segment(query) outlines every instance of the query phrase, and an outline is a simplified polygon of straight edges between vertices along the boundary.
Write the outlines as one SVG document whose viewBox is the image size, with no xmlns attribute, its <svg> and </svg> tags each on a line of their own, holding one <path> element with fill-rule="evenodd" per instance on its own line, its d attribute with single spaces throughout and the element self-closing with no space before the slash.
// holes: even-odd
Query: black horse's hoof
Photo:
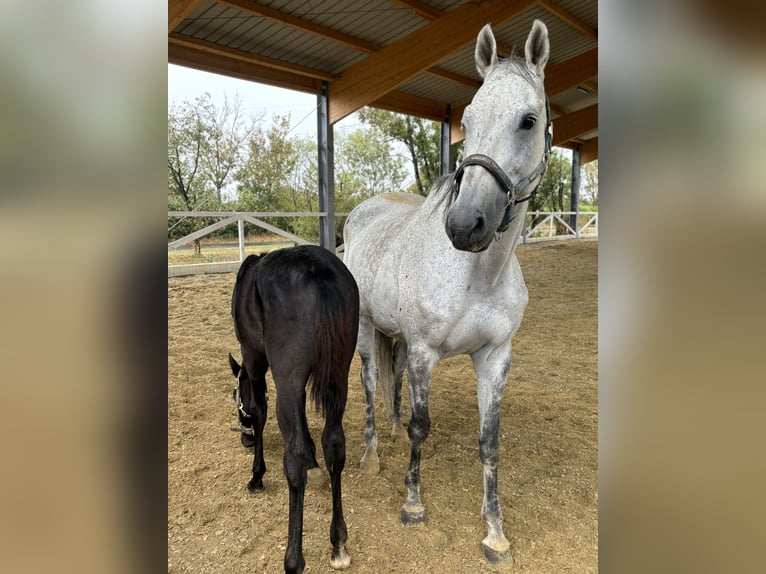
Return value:
<svg viewBox="0 0 766 574">
<path fill-rule="evenodd" d="M 261 479 L 257 480 L 252 480 L 248 482 L 247 489 L 248 492 L 253 493 L 259 492 L 264 490 L 264 486 L 262 480 Z"/>
<path fill-rule="evenodd" d="M 252 448 L 255 444 L 255 440 L 253 436 L 248 434 L 242 433 L 241 434 L 241 442 L 244 447 L 248 448 Z"/>
<path fill-rule="evenodd" d="M 416 526 L 425 523 L 426 519 L 426 515 L 425 508 L 421 505 L 410 507 L 402 507 L 400 515 L 400 518 L 403 525 L 412 526 Z"/>
<path fill-rule="evenodd" d="M 482 542 L 482 547 L 484 556 L 491 564 L 498 564 L 510 561 L 511 563 L 513 562 L 511 546 L 509 544 L 507 548 L 493 548 Z"/>
</svg>

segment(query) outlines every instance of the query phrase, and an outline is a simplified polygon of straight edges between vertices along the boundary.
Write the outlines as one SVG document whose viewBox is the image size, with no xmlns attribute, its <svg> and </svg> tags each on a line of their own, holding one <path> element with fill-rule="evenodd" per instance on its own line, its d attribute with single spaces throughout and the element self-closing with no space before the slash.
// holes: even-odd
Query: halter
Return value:
<svg viewBox="0 0 766 574">
<path fill-rule="evenodd" d="M 497 236 L 506 231 L 514 217 L 512 212 L 515 205 L 532 199 L 536 194 L 537 190 L 542 182 L 551 151 L 552 139 L 552 125 L 549 100 L 546 95 L 546 123 L 545 146 L 543 158 L 534 170 L 526 177 L 514 184 L 510 178 L 496 162 L 488 156 L 481 154 L 473 154 L 466 157 L 454 173 L 451 184 L 451 192 L 457 197 L 465 168 L 472 165 L 482 166 L 489 171 L 500 184 L 507 195 L 507 200 L 503 218 L 496 232 Z M 520 193 L 538 177 L 540 178 L 534 189 L 527 195 L 519 197 Z"/>
<path fill-rule="evenodd" d="M 244 406 L 241 399 L 240 386 L 240 377 L 244 369 L 244 365 L 239 371 L 236 378 L 236 382 L 234 394 L 234 400 L 240 413 L 247 418 L 252 418 L 244 409 Z M 231 427 L 230 430 L 250 435 L 254 435 L 255 434 L 253 426 L 249 427 L 245 427 L 240 419 L 240 427 Z"/>
</svg>

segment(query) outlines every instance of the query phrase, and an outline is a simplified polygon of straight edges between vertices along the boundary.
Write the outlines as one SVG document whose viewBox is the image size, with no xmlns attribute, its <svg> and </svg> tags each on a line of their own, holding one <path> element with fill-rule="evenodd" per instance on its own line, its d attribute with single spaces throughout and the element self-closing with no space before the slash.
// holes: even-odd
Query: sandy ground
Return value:
<svg viewBox="0 0 766 574">
<path fill-rule="evenodd" d="M 501 409 L 502 430 L 499 487 L 506 535 L 513 546 L 514 563 L 492 566 L 483 559 L 480 543 L 486 532 L 481 516 L 482 470 L 478 455 L 478 415 L 474 374 L 468 356 L 444 360 L 435 370 L 431 392 L 432 430 L 423 450 L 421 491 L 429 522 L 419 527 L 402 527 L 398 516 L 406 491 L 403 480 L 409 459 L 407 444 L 389 440 L 387 419 L 379 427 L 381 472 L 373 477 L 359 473 L 358 462 L 363 452 L 364 406 L 357 356 L 351 367 L 348 404 L 344 422 L 347 439 L 347 464 L 343 476 L 344 509 L 349 533 L 350 572 L 378 573 L 399 572 L 478 573 L 482 572 L 585 573 L 598 571 L 597 489 L 597 241 L 585 240 L 520 246 L 517 251 L 531 296 L 527 312 L 514 342 L 514 360 Z M 251 476 L 252 452 L 240 446 L 239 435 L 229 430 L 236 420 L 231 394 L 233 383 L 227 361 L 228 351 L 240 358 L 229 312 L 234 274 L 174 278 L 168 280 L 168 490 L 168 571 L 174 573 L 281 573 L 287 530 L 288 491 L 281 467 L 282 442 L 273 413 L 274 383 L 269 379 L 270 410 L 265 432 L 265 491 L 252 496 L 243 489 Z M 318 480 L 307 488 L 304 523 L 304 554 L 308 573 L 331 572 L 329 532 L 331 501 L 328 484 Z M 310 408 L 309 419 L 314 440 L 319 444 L 322 422 Z M 403 392 L 403 413 L 408 413 L 409 405 Z"/>
</svg>

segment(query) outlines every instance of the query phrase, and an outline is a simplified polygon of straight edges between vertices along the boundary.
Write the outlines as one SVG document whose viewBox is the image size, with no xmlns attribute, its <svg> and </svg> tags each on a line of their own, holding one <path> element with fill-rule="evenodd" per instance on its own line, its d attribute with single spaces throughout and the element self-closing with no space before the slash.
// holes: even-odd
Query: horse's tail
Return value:
<svg viewBox="0 0 766 574">
<path fill-rule="evenodd" d="M 348 301 L 335 285 L 319 283 L 315 316 L 314 361 L 310 375 L 311 387 L 310 396 L 317 409 L 322 411 L 325 416 L 331 415 L 342 416 L 345 409 L 348 389 L 348 371 L 355 347 L 358 324 L 358 315 L 354 312 L 358 307 L 358 295 L 356 301 Z"/>
<path fill-rule="evenodd" d="M 377 384 L 381 389 L 384 406 L 391 417 L 395 414 L 394 401 L 394 376 L 393 359 L 394 339 L 376 330 L 375 333 L 375 344 L 376 360 L 378 376 Z"/>
</svg>

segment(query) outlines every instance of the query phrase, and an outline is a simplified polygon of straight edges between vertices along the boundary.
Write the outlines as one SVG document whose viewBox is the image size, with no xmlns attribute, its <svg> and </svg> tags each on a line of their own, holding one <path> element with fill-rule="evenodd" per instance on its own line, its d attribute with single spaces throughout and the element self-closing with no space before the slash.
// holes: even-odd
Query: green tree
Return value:
<svg viewBox="0 0 766 574">
<path fill-rule="evenodd" d="M 583 165 L 581 169 L 581 197 L 584 202 L 594 206 L 598 206 L 598 160 L 594 160 Z"/>
<path fill-rule="evenodd" d="M 358 112 L 361 121 L 378 129 L 389 138 L 404 145 L 411 160 L 415 176 L 415 188 L 418 194 L 426 196 L 433 183 L 440 175 L 440 126 L 437 122 L 367 107 Z"/>
<path fill-rule="evenodd" d="M 537 191 L 536 197 L 530 200 L 529 211 L 569 211 L 569 203 L 571 195 L 571 161 L 559 149 L 553 149 L 549 158 L 546 172 L 542 182 Z M 532 216 L 529 227 L 532 227 L 545 217 L 544 215 Z M 556 226 L 561 227 L 560 232 L 566 232 L 562 224 L 557 221 Z"/>
<path fill-rule="evenodd" d="M 553 149 L 548 161 L 547 169 L 542 182 L 537 191 L 537 196 L 530 201 L 529 211 L 569 211 L 569 198 L 571 194 L 571 161 L 557 149 Z"/>
<path fill-rule="evenodd" d="M 382 131 L 374 125 L 366 129 L 356 130 L 346 135 L 340 134 L 335 141 L 335 181 L 336 205 L 344 205 L 342 211 L 349 210 L 362 201 L 380 193 L 400 190 L 407 177 L 403 158 L 393 153 Z"/>
<path fill-rule="evenodd" d="M 181 208 L 187 211 L 192 211 L 205 207 L 211 208 L 215 206 L 217 199 L 214 189 L 210 186 L 204 172 L 205 155 L 208 147 L 207 134 L 202 112 L 205 102 L 204 96 L 193 102 L 185 102 L 179 106 L 172 106 L 168 114 L 168 210 L 174 210 Z M 171 228 L 175 233 L 188 234 L 206 223 L 196 218 L 187 218 L 181 221 L 171 220 Z M 201 255 L 200 240 L 194 240 L 195 255 Z"/>
<path fill-rule="evenodd" d="M 290 116 L 273 116 L 271 125 L 266 131 L 259 125 L 255 125 L 248 138 L 245 160 L 236 175 L 237 187 L 237 208 L 243 211 L 294 211 L 293 185 L 300 156 L 300 149 L 296 140 L 289 138 L 290 126 Z M 284 219 L 267 218 L 268 223 L 278 226 L 285 226 Z M 292 231 L 292 223 L 288 223 L 287 227 Z"/>
<path fill-rule="evenodd" d="M 211 100 L 209 94 L 205 94 L 199 101 L 201 121 L 206 132 L 206 144 L 203 150 L 202 163 L 206 177 L 215 190 L 219 205 L 224 201 L 223 190 L 231 181 L 243 159 L 244 145 L 254 128 L 245 126 L 241 106 L 241 100 L 237 94 L 231 101 L 225 94 L 223 105 L 219 110 Z"/>
</svg>

